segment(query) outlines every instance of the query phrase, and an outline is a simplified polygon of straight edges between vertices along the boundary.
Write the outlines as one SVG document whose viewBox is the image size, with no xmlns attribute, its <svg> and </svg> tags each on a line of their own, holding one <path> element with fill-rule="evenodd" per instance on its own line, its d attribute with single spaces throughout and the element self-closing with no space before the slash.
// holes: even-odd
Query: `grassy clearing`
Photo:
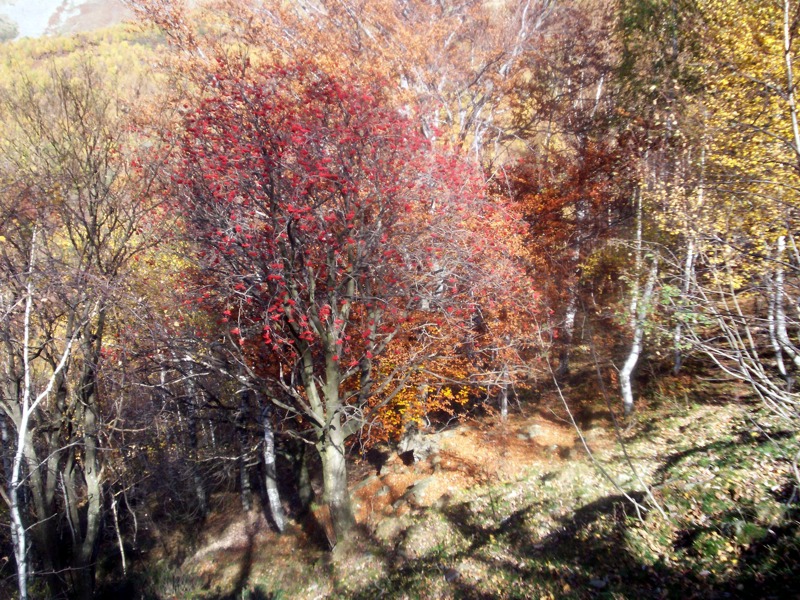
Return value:
<svg viewBox="0 0 800 600">
<path fill-rule="evenodd" d="M 796 451 L 797 437 L 760 408 L 739 399 L 718 401 L 729 394 L 722 388 L 688 392 L 679 380 L 661 380 L 622 434 L 634 472 L 630 468 L 607 418 L 595 419 L 588 431 L 595 461 L 614 479 L 608 482 L 585 454 L 572 450 L 568 456 L 533 445 L 525 467 L 512 477 L 479 477 L 425 506 L 418 503 L 372 513 L 353 541 L 329 554 L 298 528 L 282 539 L 263 531 L 238 550 L 231 548 L 173 566 L 171 574 L 151 568 L 147 598 L 230 598 L 778 598 L 795 597 L 800 553 L 800 511 L 789 459 Z M 639 513 L 619 488 L 641 504 L 648 504 L 641 481 L 646 482 L 670 518 L 665 521 L 655 510 Z M 480 448 L 486 465 L 504 461 L 499 444 Z M 399 470 L 390 475 L 407 485 Z M 390 490 L 385 493 L 397 505 L 397 494 Z M 482 435 L 491 437 L 493 429 L 487 426 Z M 464 461 L 454 461 L 454 468 L 464 468 Z M 434 477 L 423 470 L 416 478 Z"/>
</svg>

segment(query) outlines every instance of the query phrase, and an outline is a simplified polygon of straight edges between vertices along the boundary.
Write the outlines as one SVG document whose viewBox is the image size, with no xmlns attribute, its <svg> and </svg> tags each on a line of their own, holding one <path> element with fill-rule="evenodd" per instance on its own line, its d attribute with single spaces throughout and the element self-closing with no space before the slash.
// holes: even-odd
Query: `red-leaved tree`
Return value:
<svg viewBox="0 0 800 600">
<path fill-rule="evenodd" d="M 324 495 L 338 540 L 355 523 L 347 489 L 345 443 L 375 410 L 375 398 L 388 403 L 415 372 L 444 353 L 456 352 L 474 325 L 475 312 L 483 296 L 499 297 L 514 269 L 514 249 L 505 247 L 504 237 L 481 231 L 481 222 L 508 222 L 512 238 L 516 219 L 504 206 L 485 197 L 481 178 L 465 163 L 434 150 L 418 131 L 419 127 L 387 104 L 378 82 L 359 85 L 331 76 L 308 64 L 254 69 L 245 76 L 233 75 L 222 62 L 207 96 L 185 112 L 174 177 L 177 208 L 183 213 L 188 234 L 198 242 L 198 300 L 224 323 L 228 345 L 238 349 L 243 367 L 265 384 L 264 394 L 312 428 L 323 469 Z M 375 368 L 380 357 L 399 343 L 406 349 L 390 368 Z"/>
</svg>

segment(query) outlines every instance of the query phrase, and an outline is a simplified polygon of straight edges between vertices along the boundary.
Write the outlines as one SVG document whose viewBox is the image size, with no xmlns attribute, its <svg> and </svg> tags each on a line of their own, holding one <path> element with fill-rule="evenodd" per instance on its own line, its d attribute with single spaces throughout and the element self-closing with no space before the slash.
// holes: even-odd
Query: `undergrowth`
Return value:
<svg viewBox="0 0 800 600">
<path fill-rule="evenodd" d="M 539 455 L 517 479 L 457 491 L 448 503 L 389 517 L 374 527 L 360 529 L 354 540 L 330 553 L 299 536 L 281 548 L 263 543 L 248 553 L 249 564 L 235 576 L 223 577 L 225 554 L 215 555 L 209 564 L 144 569 L 146 598 L 407 598 L 780 598 L 796 594 L 796 571 L 800 561 L 800 506 L 790 461 L 798 445 L 795 433 L 758 406 L 728 393 L 723 386 L 694 393 L 684 382 L 662 379 L 658 387 L 649 391 L 636 414 L 621 433 L 636 473 L 631 472 L 608 420 L 603 422 L 604 435 L 594 452 L 594 463 L 584 454 L 565 460 Z M 643 481 L 669 516 L 666 520 L 654 510 L 639 513 L 619 489 L 640 504 L 648 505 Z M 603 477 L 595 465 L 600 465 L 615 481 Z M 291 544 L 305 544 L 302 550 L 292 551 Z"/>
</svg>

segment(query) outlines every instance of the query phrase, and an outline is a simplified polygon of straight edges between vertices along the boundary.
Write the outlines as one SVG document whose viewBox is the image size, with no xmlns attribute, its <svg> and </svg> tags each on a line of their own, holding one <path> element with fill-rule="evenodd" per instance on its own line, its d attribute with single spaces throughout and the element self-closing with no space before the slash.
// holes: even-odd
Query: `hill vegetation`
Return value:
<svg viewBox="0 0 800 600">
<path fill-rule="evenodd" d="M 3 440 L 0 476 L 0 591 L 18 598 L 398 598 L 789 597 L 798 560 L 797 372 L 800 362 L 796 227 L 800 165 L 795 65 L 800 8 L 792 1 L 628 0 L 277 3 L 219 0 L 200 5 L 145 0 L 130 3 L 141 23 L 70 37 L 0 44 L 0 434 Z"/>
</svg>

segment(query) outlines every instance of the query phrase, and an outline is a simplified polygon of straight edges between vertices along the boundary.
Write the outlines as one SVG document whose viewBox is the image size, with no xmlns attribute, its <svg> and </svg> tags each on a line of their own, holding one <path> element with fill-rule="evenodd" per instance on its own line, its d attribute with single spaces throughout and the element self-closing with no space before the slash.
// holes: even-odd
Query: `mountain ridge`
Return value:
<svg viewBox="0 0 800 600">
<path fill-rule="evenodd" d="M 0 42 L 28 37 L 33 38 L 54 35 L 66 35 L 94 30 L 113 25 L 133 17 L 132 11 L 120 0 L 0 0 Z"/>
</svg>

